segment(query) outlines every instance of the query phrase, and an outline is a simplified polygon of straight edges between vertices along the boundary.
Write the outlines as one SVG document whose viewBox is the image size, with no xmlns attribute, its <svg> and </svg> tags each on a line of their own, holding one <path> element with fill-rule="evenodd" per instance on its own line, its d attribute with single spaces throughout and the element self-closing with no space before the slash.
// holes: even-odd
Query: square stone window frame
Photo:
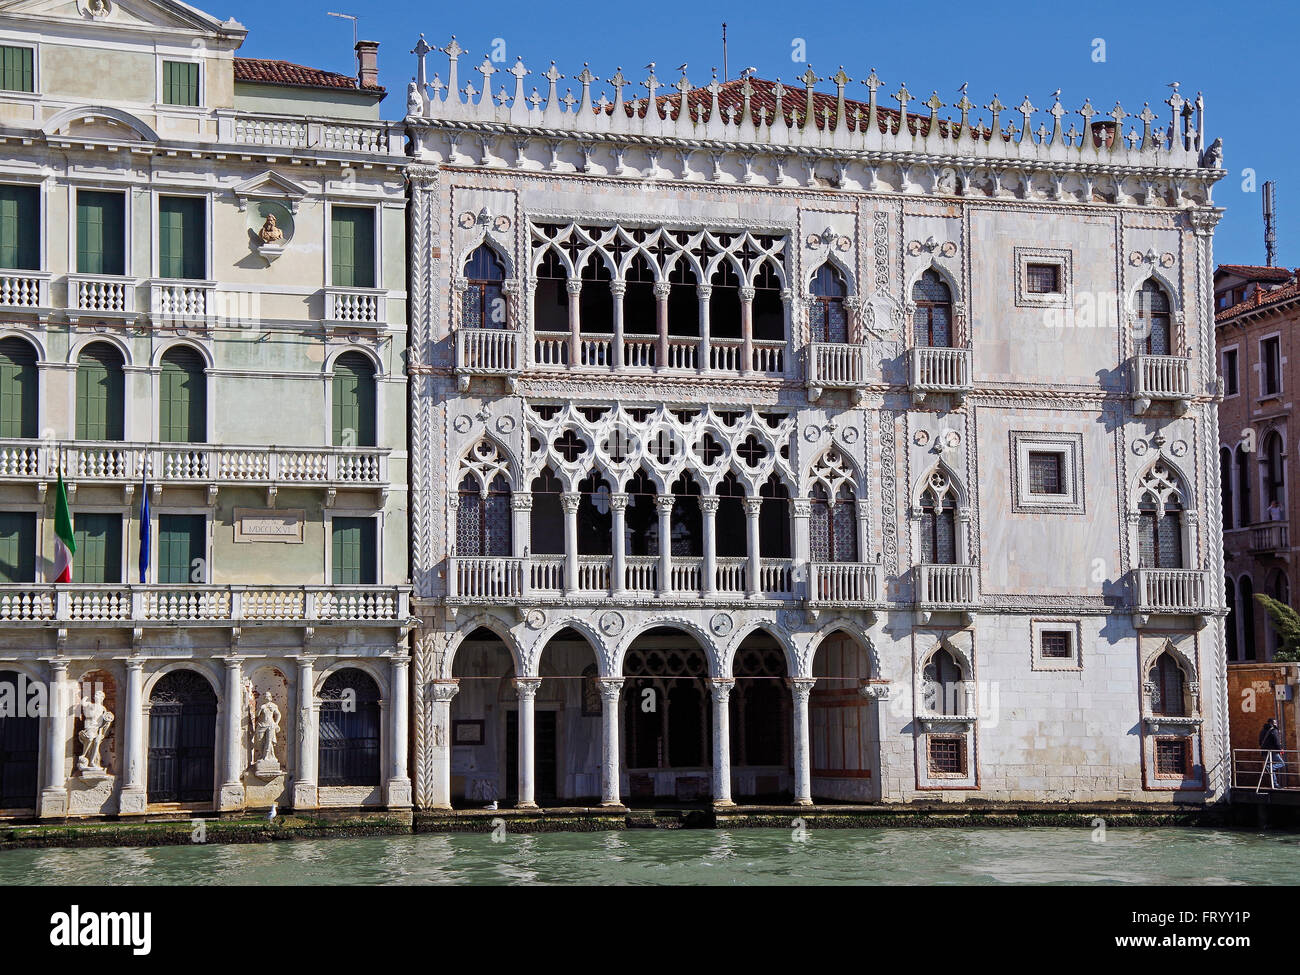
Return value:
<svg viewBox="0 0 1300 975">
<path fill-rule="evenodd" d="M 1013 498 L 1013 512 L 1033 514 L 1050 513 L 1082 515 L 1087 513 L 1084 493 L 1083 438 L 1082 433 L 1023 431 L 1010 431 L 1010 445 Z M 1047 495 L 1033 494 L 1029 488 L 1029 455 L 1031 451 L 1063 454 L 1062 482 L 1067 491 L 1060 495 Z"/>
<path fill-rule="evenodd" d="M 926 733 L 925 760 L 926 778 L 930 780 L 961 780 L 971 778 L 970 752 L 970 743 L 967 735 L 948 733 Z M 933 756 L 932 745 L 937 742 L 952 742 L 957 744 L 963 767 L 958 772 L 948 772 L 936 771 L 933 765 Z"/>
<path fill-rule="evenodd" d="M 1060 618 L 1045 617 L 1030 619 L 1030 642 L 1031 670 L 1036 671 L 1067 672 L 1078 672 L 1083 670 L 1082 645 L 1082 621 L 1077 618 Z M 1071 632 L 1072 654 L 1070 658 L 1057 658 L 1042 656 L 1042 636 L 1045 631 L 1063 631 Z"/>
<path fill-rule="evenodd" d="M 1015 247 L 1015 306 L 1031 308 L 1073 308 L 1072 251 L 1068 249 Z M 1061 291 L 1053 293 L 1030 292 L 1028 285 L 1028 268 L 1029 264 L 1052 264 L 1058 267 L 1058 281 Z"/>
</svg>

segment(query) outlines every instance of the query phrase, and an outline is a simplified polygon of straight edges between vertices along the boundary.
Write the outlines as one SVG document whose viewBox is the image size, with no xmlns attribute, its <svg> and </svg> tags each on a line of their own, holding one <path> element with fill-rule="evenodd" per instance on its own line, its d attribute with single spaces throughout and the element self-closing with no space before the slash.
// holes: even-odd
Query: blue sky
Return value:
<svg viewBox="0 0 1300 975">
<path fill-rule="evenodd" d="M 580 73 L 584 61 L 603 80 L 619 65 L 638 82 L 645 76 L 642 66 L 654 60 L 659 78 L 674 79 L 676 66 L 686 61 L 692 83 L 707 83 L 714 65 L 721 69 L 720 24 L 728 22 L 730 73 L 755 65 L 760 75 L 791 81 L 808 67 L 791 59 L 798 39 L 803 39 L 807 60 L 823 78 L 842 65 L 853 80 L 849 94 L 866 97 L 861 80 L 873 66 L 891 93 L 902 82 L 923 99 L 934 89 L 950 104 L 964 81 L 981 107 L 996 93 L 1005 104 L 1018 104 L 1025 93 L 1041 110 L 1050 106 L 1052 91 L 1061 87 L 1063 105 L 1074 111 L 1089 97 L 1098 109 L 1109 110 L 1118 98 L 1128 112 L 1139 113 L 1145 100 L 1167 121 L 1167 82 L 1179 81 L 1186 96 L 1205 93 L 1208 139 L 1223 137 L 1228 174 L 1217 186 L 1214 201 L 1228 211 L 1216 234 L 1215 259 L 1227 263 L 1264 263 L 1260 184 L 1266 179 L 1278 180 L 1278 264 L 1300 266 L 1300 185 L 1286 161 L 1300 156 L 1300 127 L 1293 122 L 1300 5 L 1272 0 L 1237 7 L 1194 0 L 1180 4 L 1101 3 L 1068 5 L 1009 0 L 983 4 L 939 0 L 908 6 L 832 0 L 815 5 L 755 0 L 743 3 L 525 3 L 509 0 L 470 4 L 436 4 L 396 0 L 326 0 L 325 4 L 295 0 L 197 0 L 196 5 L 221 18 L 233 16 L 250 30 L 241 53 L 354 73 L 351 23 L 326 15 L 331 10 L 360 16 L 359 37 L 380 41 L 381 81 L 391 89 L 383 111 L 388 118 L 404 113 L 404 86 L 414 73 L 413 45 L 421 32 L 435 46 L 444 46 L 453 33 L 468 52 L 461 65 L 474 65 L 503 41 L 507 68 L 519 54 L 534 74 L 525 80 L 529 92 L 553 58 L 566 77 Z M 434 53 L 428 63 L 445 76 L 445 56 Z M 1104 61 L 1095 60 L 1096 39 L 1104 41 Z M 1248 169 L 1255 172 L 1255 190 L 1244 189 Z"/>
</svg>

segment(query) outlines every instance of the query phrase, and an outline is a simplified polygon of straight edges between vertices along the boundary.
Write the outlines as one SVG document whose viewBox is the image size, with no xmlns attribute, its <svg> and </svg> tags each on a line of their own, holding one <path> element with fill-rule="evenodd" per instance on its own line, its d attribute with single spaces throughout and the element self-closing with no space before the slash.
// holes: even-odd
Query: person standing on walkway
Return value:
<svg viewBox="0 0 1300 975">
<path fill-rule="evenodd" d="M 1269 718 L 1260 733 L 1259 740 L 1259 748 L 1265 752 L 1264 760 L 1269 773 L 1271 788 L 1276 788 L 1275 773 L 1285 767 L 1285 763 L 1282 757 L 1282 743 L 1279 727 L 1276 718 Z"/>
</svg>

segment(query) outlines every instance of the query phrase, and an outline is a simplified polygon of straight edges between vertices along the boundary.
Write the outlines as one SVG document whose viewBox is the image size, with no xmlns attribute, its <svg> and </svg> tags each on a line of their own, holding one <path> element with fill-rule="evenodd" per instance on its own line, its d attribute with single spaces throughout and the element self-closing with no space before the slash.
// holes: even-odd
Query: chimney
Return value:
<svg viewBox="0 0 1300 975">
<path fill-rule="evenodd" d="M 379 42 L 364 40 L 356 41 L 355 48 L 358 65 L 357 79 L 360 88 L 374 88 L 379 87 L 377 59 L 377 53 Z"/>
</svg>

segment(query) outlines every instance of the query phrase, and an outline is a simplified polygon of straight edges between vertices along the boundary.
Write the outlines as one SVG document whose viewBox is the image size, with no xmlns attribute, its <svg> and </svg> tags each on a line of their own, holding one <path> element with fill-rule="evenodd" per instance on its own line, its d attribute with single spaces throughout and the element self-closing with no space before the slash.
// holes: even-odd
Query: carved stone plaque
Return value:
<svg viewBox="0 0 1300 975">
<path fill-rule="evenodd" d="M 272 509 L 235 507 L 234 512 L 235 542 L 276 542 L 301 544 L 304 540 L 305 509 Z"/>
</svg>

